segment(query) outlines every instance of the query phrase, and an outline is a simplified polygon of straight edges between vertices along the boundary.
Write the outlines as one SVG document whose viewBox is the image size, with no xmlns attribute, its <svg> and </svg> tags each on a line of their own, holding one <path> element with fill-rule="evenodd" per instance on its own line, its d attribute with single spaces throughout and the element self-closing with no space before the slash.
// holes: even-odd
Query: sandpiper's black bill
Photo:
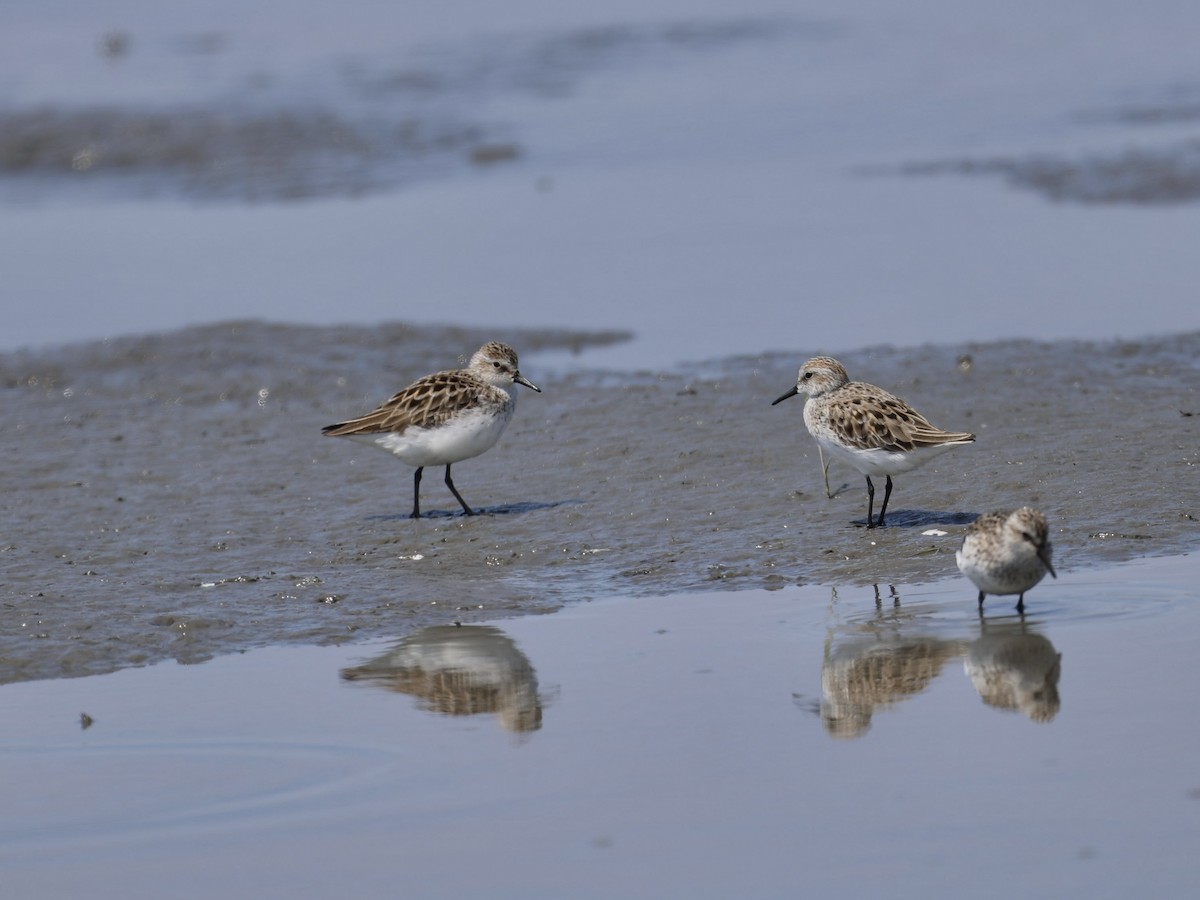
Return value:
<svg viewBox="0 0 1200 900">
<path fill-rule="evenodd" d="M 794 386 L 791 389 L 773 401 L 771 405 L 775 405 L 798 394 L 799 392 L 798 387 Z"/>
<path fill-rule="evenodd" d="M 518 372 L 514 377 L 514 382 L 521 384 L 537 392 L 541 392 L 542 390 Z"/>
</svg>

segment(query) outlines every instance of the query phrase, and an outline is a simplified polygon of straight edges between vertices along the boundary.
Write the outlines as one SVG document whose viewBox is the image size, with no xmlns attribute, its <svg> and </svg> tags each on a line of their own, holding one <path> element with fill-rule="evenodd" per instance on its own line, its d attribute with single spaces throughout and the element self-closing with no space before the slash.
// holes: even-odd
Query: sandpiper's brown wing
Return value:
<svg viewBox="0 0 1200 900">
<path fill-rule="evenodd" d="M 830 425 L 852 446 L 865 450 L 906 451 L 949 443 L 974 441 L 975 435 L 968 433 L 945 432 L 935 426 L 903 400 L 883 390 L 864 383 L 850 383 L 840 390 L 829 406 Z"/>
<path fill-rule="evenodd" d="M 321 433 L 336 436 L 390 432 L 400 432 L 411 426 L 428 428 L 438 426 L 475 401 L 485 385 L 470 373 L 460 370 L 431 374 L 420 379 L 397 393 L 375 410 L 363 416 L 323 428 Z"/>
<path fill-rule="evenodd" d="M 969 537 L 991 531 L 998 531 L 1012 511 L 1006 510 L 981 514 L 968 526 L 964 536 L 964 541 Z"/>
</svg>

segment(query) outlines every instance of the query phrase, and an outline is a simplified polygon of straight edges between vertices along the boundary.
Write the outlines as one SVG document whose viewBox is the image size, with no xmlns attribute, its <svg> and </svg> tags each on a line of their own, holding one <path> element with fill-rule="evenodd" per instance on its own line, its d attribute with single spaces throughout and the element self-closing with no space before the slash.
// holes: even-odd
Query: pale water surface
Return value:
<svg viewBox="0 0 1200 900">
<path fill-rule="evenodd" d="M 1185 897 L 1200 888 L 1194 853 L 1200 807 L 1200 782 L 1189 750 L 1200 737 L 1189 673 L 1198 650 L 1195 555 L 1072 572 L 1032 590 L 1023 623 L 1000 601 L 979 618 L 967 582 L 830 589 L 823 586 L 596 601 L 546 616 L 429 630 L 345 648 L 266 649 L 194 666 L 165 665 L 95 677 L 0 687 L 0 715 L 8 724 L 0 849 L 6 890 L 23 897 L 156 897 L 381 895 L 522 897 L 939 896 L 1072 898 Z"/>
<path fill-rule="evenodd" d="M 820 2 L 793 9 L 767 0 L 569 5 L 538 0 L 509 3 L 280 3 L 8 1 L 0 12 L 0 256 L 6 311 L 2 348 L 156 331 L 241 317 L 320 324 L 392 321 L 634 331 L 636 340 L 597 353 L 592 365 L 659 367 L 677 362 L 815 345 L 828 350 L 1014 337 L 1108 339 L 1200 329 L 1196 140 L 1200 69 L 1191 36 L 1200 32 L 1200 6 L 1187 0 L 967 7 L 949 0 Z"/>
</svg>

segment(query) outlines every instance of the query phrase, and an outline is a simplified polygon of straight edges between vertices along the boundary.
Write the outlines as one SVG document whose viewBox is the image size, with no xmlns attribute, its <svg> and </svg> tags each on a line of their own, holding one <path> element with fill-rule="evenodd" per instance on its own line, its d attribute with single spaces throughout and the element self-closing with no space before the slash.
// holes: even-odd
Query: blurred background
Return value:
<svg viewBox="0 0 1200 900">
<path fill-rule="evenodd" d="M 5 316 L 0 351 L 250 318 L 308 324 L 407 322 L 631 330 L 634 341 L 586 353 L 587 364 L 637 369 L 770 350 L 837 352 L 882 343 L 1131 337 L 1200 328 L 1200 212 L 1200 6 L 1188 0 L 1033 2 L 969 6 L 944 0 L 783 3 L 766 0 L 622 0 L 586 7 L 541 0 L 347 0 L 342 4 L 279 0 L 6 0 L 0 10 L 0 255 Z"/>
</svg>

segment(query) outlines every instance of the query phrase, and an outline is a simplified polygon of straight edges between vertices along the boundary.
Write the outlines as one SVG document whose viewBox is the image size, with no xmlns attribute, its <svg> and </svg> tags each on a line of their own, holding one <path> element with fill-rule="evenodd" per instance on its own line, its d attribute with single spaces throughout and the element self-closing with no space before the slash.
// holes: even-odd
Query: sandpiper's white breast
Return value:
<svg viewBox="0 0 1200 900">
<path fill-rule="evenodd" d="M 1010 558 L 992 559 L 960 549 L 956 554 L 956 561 L 961 572 L 969 578 L 981 592 L 991 595 L 1002 595 L 1023 594 L 1042 581 L 1047 570 L 1035 554 L 1014 555 Z"/>
<path fill-rule="evenodd" d="M 978 589 L 988 594 L 999 595 L 1010 593 L 1011 584 L 993 578 L 990 573 L 994 567 L 976 551 L 970 546 L 956 550 L 956 563 L 960 571 L 972 581 Z"/>
</svg>

